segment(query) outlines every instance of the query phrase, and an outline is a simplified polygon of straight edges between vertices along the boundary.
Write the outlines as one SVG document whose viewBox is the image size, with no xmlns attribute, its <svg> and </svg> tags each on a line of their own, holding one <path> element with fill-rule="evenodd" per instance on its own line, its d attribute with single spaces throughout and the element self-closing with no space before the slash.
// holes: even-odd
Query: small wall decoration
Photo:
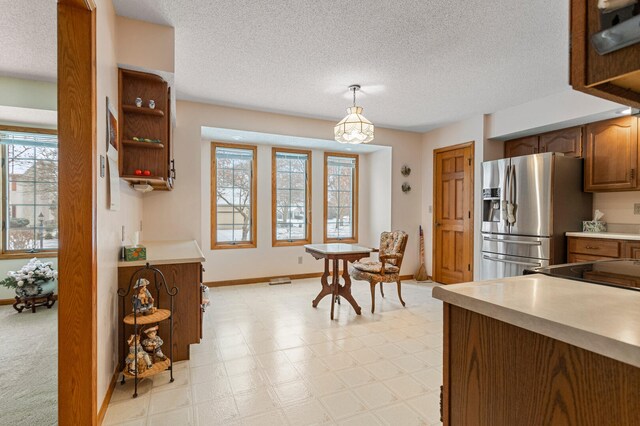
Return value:
<svg viewBox="0 0 640 426">
<path fill-rule="evenodd" d="M 406 165 L 403 165 L 401 169 L 401 174 L 406 177 L 407 176 L 409 176 L 411 172 L 411 168 Z"/>
<path fill-rule="evenodd" d="M 411 187 L 409 183 L 408 182 L 404 182 L 402 185 L 401 190 L 402 188 L 403 193 L 407 193 L 411 191 Z"/>
<path fill-rule="evenodd" d="M 107 133 L 106 137 L 107 143 L 107 159 L 109 183 L 109 187 L 108 191 L 109 195 L 108 204 L 110 210 L 118 210 L 120 203 L 119 181 L 118 152 L 119 147 L 118 130 L 118 123 L 114 111 L 111 106 L 109 101 L 109 97 L 106 97 Z"/>
</svg>

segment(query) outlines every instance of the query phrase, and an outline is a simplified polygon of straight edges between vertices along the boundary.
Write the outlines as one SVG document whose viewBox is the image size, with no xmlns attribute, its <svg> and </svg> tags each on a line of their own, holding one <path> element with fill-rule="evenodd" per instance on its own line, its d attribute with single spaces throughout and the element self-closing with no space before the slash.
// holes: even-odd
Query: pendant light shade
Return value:
<svg viewBox="0 0 640 426">
<path fill-rule="evenodd" d="M 353 106 L 347 109 L 347 116 L 340 121 L 334 128 L 334 135 L 337 142 L 345 144 L 353 144 L 368 143 L 374 139 L 374 125 L 362 115 L 363 107 L 357 106 L 355 101 L 356 93 L 361 87 L 358 85 L 353 85 L 348 88 L 353 92 Z"/>
</svg>

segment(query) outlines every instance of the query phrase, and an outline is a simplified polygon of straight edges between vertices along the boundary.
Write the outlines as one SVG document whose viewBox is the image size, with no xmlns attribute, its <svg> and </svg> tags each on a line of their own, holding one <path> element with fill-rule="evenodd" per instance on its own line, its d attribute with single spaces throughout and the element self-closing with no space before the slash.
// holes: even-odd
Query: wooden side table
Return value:
<svg viewBox="0 0 640 426">
<path fill-rule="evenodd" d="M 322 288 L 317 297 L 313 300 L 312 305 L 315 308 L 322 299 L 327 295 L 332 294 L 331 312 L 331 319 L 334 320 L 334 307 L 336 299 L 342 297 L 350 303 L 357 315 L 361 315 L 361 308 L 354 299 L 351 292 L 351 281 L 348 270 L 348 262 L 354 262 L 364 257 L 368 257 L 373 250 L 369 248 L 355 245 L 339 243 L 331 244 L 313 244 L 305 245 L 306 252 L 310 254 L 316 259 L 324 259 L 324 272 L 321 280 Z M 340 285 L 339 270 L 339 263 L 341 259 L 343 262 L 343 273 L 344 285 Z M 333 270 L 332 283 L 328 284 L 329 268 L 329 260 L 333 261 Z"/>
<path fill-rule="evenodd" d="M 38 295 L 21 297 L 17 296 L 15 298 L 16 301 L 14 302 L 13 307 L 20 313 L 25 309 L 31 309 L 32 313 L 36 313 L 36 308 L 42 306 L 46 306 L 48 310 L 55 304 L 55 300 L 53 297 L 53 292 Z"/>
</svg>

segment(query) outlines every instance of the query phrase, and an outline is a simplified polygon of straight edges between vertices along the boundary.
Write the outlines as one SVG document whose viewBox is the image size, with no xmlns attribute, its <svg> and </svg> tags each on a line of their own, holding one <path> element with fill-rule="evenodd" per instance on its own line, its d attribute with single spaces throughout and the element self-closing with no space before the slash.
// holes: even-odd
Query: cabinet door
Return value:
<svg viewBox="0 0 640 426">
<path fill-rule="evenodd" d="M 505 158 L 515 157 L 520 156 L 538 153 L 539 151 L 538 136 L 533 136 L 507 141 L 505 143 Z"/>
<path fill-rule="evenodd" d="M 624 253 L 624 257 L 634 259 L 640 259 L 640 241 L 636 242 L 626 242 L 625 245 Z"/>
<path fill-rule="evenodd" d="M 540 148 L 540 152 L 556 152 L 566 154 L 564 156 L 581 158 L 583 149 L 582 134 L 582 127 L 574 127 L 544 134 L 540 136 L 539 146 Z"/>
<path fill-rule="evenodd" d="M 585 180 L 585 191 L 592 192 L 637 189 L 638 149 L 637 117 L 624 117 L 622 118 L 594 123 L 586 125 Z"/>
</svg>

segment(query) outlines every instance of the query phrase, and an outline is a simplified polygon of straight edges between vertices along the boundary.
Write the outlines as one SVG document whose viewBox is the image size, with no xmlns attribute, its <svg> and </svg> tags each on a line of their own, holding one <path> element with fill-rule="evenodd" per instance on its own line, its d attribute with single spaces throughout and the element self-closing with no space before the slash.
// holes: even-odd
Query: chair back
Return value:
<svg viewBox="0 0 640 426">
<path fill-rule="evenodd" d="M 403 260 L 405 249 L 407 244 L 408 234 L 403 231 L 398 230 L 390 232 L 386 231 L 381 233 L 379 249 L 380 254 L 399 254 L 402 256 L 398 259 L 388 259 L 387 262 L 400 268 Z"/>
</svg>

